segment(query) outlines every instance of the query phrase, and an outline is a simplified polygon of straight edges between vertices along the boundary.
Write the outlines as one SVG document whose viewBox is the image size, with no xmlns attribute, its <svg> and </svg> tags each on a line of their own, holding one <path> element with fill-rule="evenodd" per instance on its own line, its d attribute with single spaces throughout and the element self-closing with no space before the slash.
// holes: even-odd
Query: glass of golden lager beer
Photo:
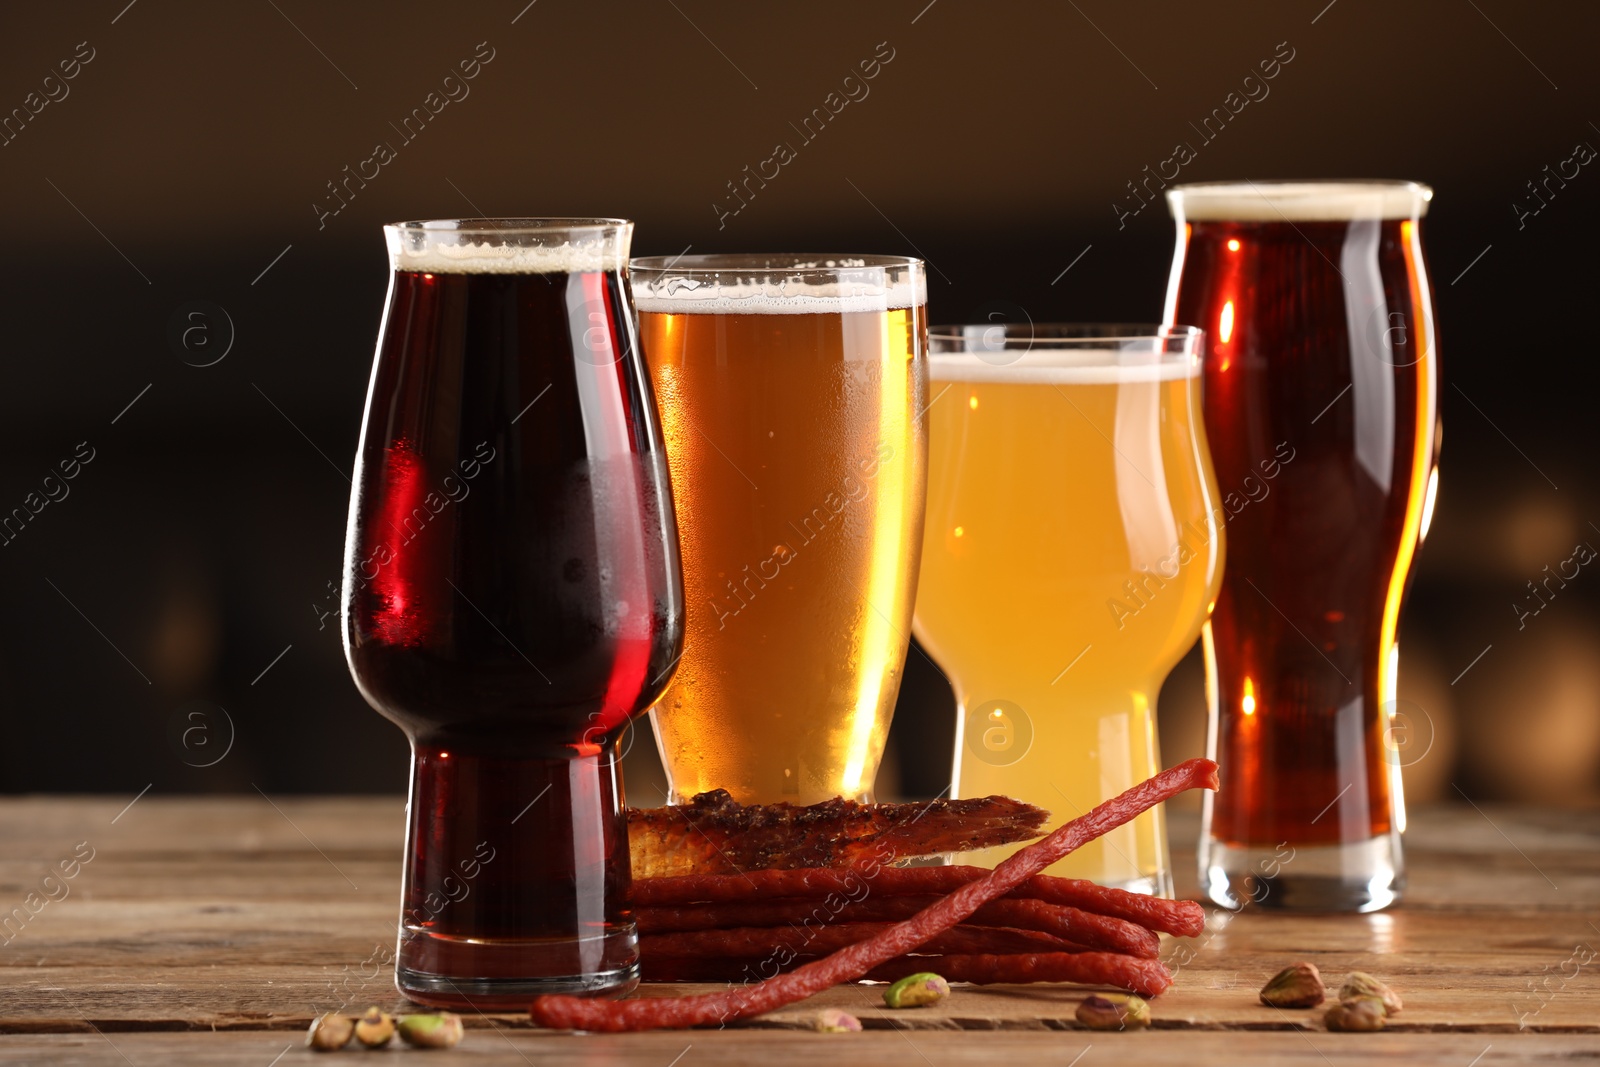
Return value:
<svg viewBox="0 0 1600 1067">
<path fill-rule="evenodd" d="M 661 415 L 681 540 L 688 624 L 684 652 L 673 682 L 651 712 L 674 803 L 720 787 L 742 803 L 813 803 L 832 798 L 870 799 L 907 652 L 922 535 L 926 463 L 926 286 L 922 261 L 904 258 L 717 255 L 635 259 L 631 265 L 641 336 Z"/>
<path fill-rule="evenodd" d="M 927 520 L 914 625 L 916 637 L 945 670 L 956 691 L 960 717 L 954 763 L 954 796 L 1006 794 L 1049 809 L 1056 827 L 1159 770 L 1154 708 L 1161 683 L 1206 625 L 1221 580 L 1224 549 L 1200 406 L 1200 331 L 1182 327 L 987 325 L 937 329 L 930 336 L 930 459 Z M 1158 808 L 1081 849 L 1048 872 L 1170 896 L 1171 880 L 1162 812 Z M 993 866 L 1019 845 L 976 852 L 966 861 Z"/>
</svg>

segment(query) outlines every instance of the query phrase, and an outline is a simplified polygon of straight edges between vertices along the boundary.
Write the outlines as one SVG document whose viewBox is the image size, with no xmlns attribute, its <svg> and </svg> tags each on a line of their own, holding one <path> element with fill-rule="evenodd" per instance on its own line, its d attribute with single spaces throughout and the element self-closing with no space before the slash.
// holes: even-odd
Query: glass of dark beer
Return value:
<svg viewBox="0 0 1600 1067">
<path fill-rule="evenodd" d="M 1411 182 L 1244 182 L 1178 185 L 1167 193 L 1179 236 L 1166 297 L 1165 320 L 1205 328 L 1204 416 L 1226 523 L 1228 562 L 1206 649 L 1211 708 L 1210 753 L 1221 765 L 1222 789 L 1206 798 L 1200 853 L 1201 879 L 1219 905 L 1372 912 L 1397 901 L 1405 883 L 1400 840 L 1406 818 L 1394 738 L 1399 616 L 1436 490 L 1438 353 L 1432 296 L 1420 231 L 1432 190 Z"/>
<path fill-rule="evenodd" d="M 424 1004 L 521 1010 L 538 993 L 621 994 L 638 983 L 637 935 L 626 904 L 629 858 L 616 747 L 620 733 L 659 696 L 682 649 L 684 618 L 676 530 L 657 412 L 639 350 L 626 266 L 632 224 L 621 220 L 507 219 L 401 223 L 385 228 L 392 270 L 356 462 L 342 591 L 347 662 L 364 697 L 409 736 L 413 754 L 396 977 L 401 993 Z"/>
</svg>

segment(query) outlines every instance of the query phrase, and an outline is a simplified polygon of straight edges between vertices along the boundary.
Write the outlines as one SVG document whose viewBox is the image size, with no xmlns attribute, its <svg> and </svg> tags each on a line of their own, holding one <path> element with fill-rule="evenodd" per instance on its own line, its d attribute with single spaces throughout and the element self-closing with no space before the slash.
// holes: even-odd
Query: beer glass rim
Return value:
<svg viewBox="0 0 1600 1067">
<path fill-rule="evenodd" d="M 416 236 L 437 234 L 443 236 L 505 237 L 562 234 L 598 235 L 634 226 L 628 219 L 596 217 L 485 217 L 481 218 L 454 218 L 398 221 L 385 224 L 384 230 Z"/>
<path fill-rule="evenodd" d="M 1048 348 L 1096 350 L 1151 348 L 1161 347 L 1171 351 L 1197 350 L 1205 332 L 1200 327 L 1135 323 L 978 323 L 935 326 L 929 328 L 930 343 L 936 340 L 946 345 L 945 354 L 973 351 L 1040 347 Z M 983 348 L 970 347 L 976 337 L 986 342 Z"/>
<path fill-rule="evenodd" d="M 545 218 L 484 218 L 421 220 L 384 225 L 383 229 L 392 269 L 447 274 L 521 274 L 615 272 L 625 269 L 634 223 L 620 218 Z"/>
<path fill-rule="evenodd" d="M 637 257 L 630 262 L 635 302 L 641 312 L 778 313 L 805 311 L 867 311 L 924 307 L 927 302 L 925 262 L 913 257 L 856 254 L 764 253 L 712 253 L 695 255 Z"/>
<path fill-rule="evenodd" d="M 1170 213 L 1178 221 L 1347 221 L 1360 218 L 1415 219 L 1425 216 L 1434 193 L 1432 187 L 1416 181 L 1396 179 L 1344 179 L 1322 180 L 1278 179 L 1255 181 L 1247 179 L 1173 184 L 1165 193 Z"/>
<path fill-rule="evenodd" d="M 989 323 L 932 327 L 929 332 L 929 356 L 935 379 L 1011 381 L 1063 384 L 1101 382 L 1110 384 L 1194 377 L 1199 372 L 1204 331 L 1198 327 L 1111 323 Z"/>
<path fill-rule="evenodd" d="M 832 275 L 866 269 L 922 269 L 925 261 L 914 257 L 872 254 L 797 253 L 706 253 L 693 255 L 635 257 L 630 262 L 631 272 L 670 273 L 697 275 L 737 274 L 777 276 Z"/>
</svg>

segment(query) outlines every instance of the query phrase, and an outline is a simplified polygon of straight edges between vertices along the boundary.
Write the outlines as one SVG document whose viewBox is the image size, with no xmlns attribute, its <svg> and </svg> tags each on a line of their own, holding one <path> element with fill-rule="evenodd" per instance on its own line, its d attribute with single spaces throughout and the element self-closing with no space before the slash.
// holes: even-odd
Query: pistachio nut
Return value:
<svg viewBox="0 0 1600 1067">
<path fill-rule="evenodd" d="M 388 1044 L 394 1035 L 395 1027 L 393 1017 L 376 1007 L 372 1006 L 355 1022 L 354 1030 L 356 1039 L 367 1048 L 380 1048 Z"/>
<path fill-rule="evenodd" d="M 1381 999 L 1374 997 L 1358 997 L 1341 1000 L 1330 1007 L 1323 1018 L 1328 1030 L 1339 1032 L 1366 1032 L 1379 1031 L 1385 1029 L 1386 1010 Z"/>
<path fill-rule="evenodd" d="M 336 1013 L 327 1013 L 313 1020 L 307 1033 L 306 1046 L 317 1051 L 333 1051 L 344 1047 L 350 1040 L 354 1031 L 354 1024 L 350 1018 Z"/>
<path fill-rule="evenodd" d="M 1315 965 L 1307 962 L 1300 962 L 1278 972 L 1261 990 L 1259 995 L 1262 1004 L 1282 1008 L 1310 1008 L 1321 1004 L 1326 998 L 1326 990 L 1318 969 Z"/>
<path fill-rule="evenodd" d="M 1349 973 L 1340 989 L 1339 996 L 1341 1000 L 1363 997 L 1374 997 L 1381 1000 L 1387 1015 L 1399 1014 L 1404 1006 L 1401 998 L 1386 984 L 1367 973 L 1358 971 Z"/>
<path fill-rule="evenodd" d="M 839 1009 L 828 1008 L 818 1013 L 813 1022 L 814 1028 L 823 1033 L 860 1032 L 863 1028 L 859 1018 Z"/>
<path fill-rule="evenodd" d="M 452 1048 L 461 1041 L 464 1032 L 461 1016 L 445 1011 L 434 1014 L 423 1014 L 403 1016 L 398 1022 L 397 1029 L 402 1040 L 409 1045 L 425 1048 Z"/>
<path fill-rule="evenodd" d="M 889 1008 L 902 1008 L 924 1006 L 944 999 L 950 992 L 949 984 L 943 977 L 931 972 L 919 972 L 905 977 L 893 983 L 884 991 L 884 1001 Z"/>
<path fill-rule="evenodd" d="M 1076 1011 L 1076 1020 L 1088 1029 L 1105 1031 L 1142 1029 L 1150 1026 L 1151 1018 L 1148 1004 L 1138 996 L 1118 994 L 1098 994 L 1090 996 L 1080 1003 Z"/>
</svg>

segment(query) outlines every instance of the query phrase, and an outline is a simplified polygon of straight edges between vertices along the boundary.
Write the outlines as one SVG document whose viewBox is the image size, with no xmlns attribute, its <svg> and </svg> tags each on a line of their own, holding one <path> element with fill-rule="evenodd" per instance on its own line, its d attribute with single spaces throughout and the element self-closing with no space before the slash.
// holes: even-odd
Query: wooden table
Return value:
<svg viewBox="0 0 1600 1067">
<path fill-rule="evenodd" d="M 1465 807 L 1418 812 L 1406 839 L 1412 884 L 1403 907 L 1372 916 L 1291 917 L 1260 912 L 1216 913 L 1167 995 L 1154 1002 L 1155 1030 L 1141 1033 L 1095 1033 L 1077 1029 L 1071 1017 L 1082 992 L 1068 987 L 961 988 L 940 1007 L 889 1013 L 872 987 L 844 987 L 737 1029 L 613 1036 L 549 1034 L 514 1016 L 473 1016 L 463 1045 L 432 1060 L 519 1065 L 614 1062 L 666 1067 L 759 1061 L 772 1067 L 866 1062 L 935 1067 L 1003 1061 L 1075 1064 L 1395 1063 L 1482 1067 L 1508 1063 L 1574 1064 L 1600 1057 L 1600 815 Z M 0 1061 L 134 1065 L 183 1063 L 285 1065 L 312 1060 L 301 1035 L 315 1012 L 377 1004 L 401 1011 L 388 966 L 396 915 L 403 804 L 399 798 L 300 799 L 258 796 L 176 799 L 147 796 L 128 807 L 126 798 L 25 798 L 0 800 L 0 919 L 11 916 L 0 958 Z M 1406 1009 L 1383 1034 L 1329 1034 L 1315 1012 L 1277 1010 L 1257 1004 L 1256 992 L 1271 972 L 1298 959 L 1312 960 L 1333 981 L 1351 968 L 1376 972 L 1404 995 Z M 803 1032 L 822 1006 L 841 1006 L 861 1017 L 867 1032 L 842 1036 Z M 1181 889 L 1193 896 L 1192 853 L 1179 849 Z M 73 878 L 45 882 L 46 873 L 81 856 Z M 1193 841 L 1194 821 L 1177 819 L 1174 841 Z"/>
</svg>

